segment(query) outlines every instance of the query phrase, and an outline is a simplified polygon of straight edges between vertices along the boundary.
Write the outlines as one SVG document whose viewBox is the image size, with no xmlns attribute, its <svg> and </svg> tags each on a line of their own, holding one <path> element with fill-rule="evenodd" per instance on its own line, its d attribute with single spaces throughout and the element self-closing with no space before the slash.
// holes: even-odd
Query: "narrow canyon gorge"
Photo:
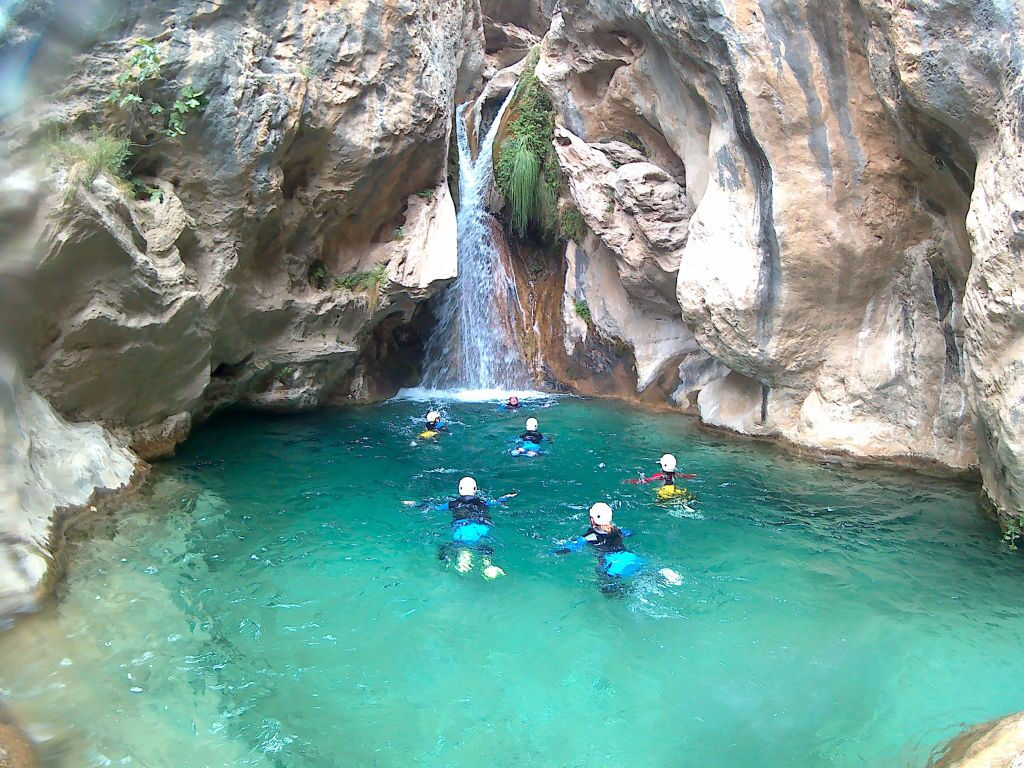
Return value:
<svg viewBox="0 0 1024 768">
<path fill-rule="evenodd" d="M 35 0 L 13 5 L 0 38 L 0 235 L 0 451 L 0 616 L 31 611 L 58 577 L 62 526 L 143 484 L 151 463 L 172 455 L 196 426 L 227 405 L 284 413 L 383 400 L 423 378 L 445 292 L 458 276 L 459 119 L 476 153 L 493 124 L 496 186 L 487 202 L 514 289 L 511 326 L 536 389 L 623 400 L 697 419 L 710 427 L 774 441 L 786 450 L 858 464 L 891 464 L 982 483 L 980 513 L 995 515 L 1010 546 L 1022 537 L 1024 474 L 1024 1 L 1014 0 L 354 0 L 350 2 L 245 0 Z M 547 119 L 537 182 L 538 222 L 523 226 L 502 169 L 504 148 L 530 144 L 525 125 Z M 132 138 L 119 176 L 83 160 L 115 125 Z M 125 83 L 126 61 L 156 72 L 132 91 Z"/>
</svg>

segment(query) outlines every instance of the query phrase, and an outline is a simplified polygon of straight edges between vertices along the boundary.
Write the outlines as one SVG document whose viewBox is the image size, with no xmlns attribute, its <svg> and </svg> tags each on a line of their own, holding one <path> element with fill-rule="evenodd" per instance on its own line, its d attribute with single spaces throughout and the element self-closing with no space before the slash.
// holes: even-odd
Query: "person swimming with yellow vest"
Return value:
<svg viewBox="0 0 1024 768">
<path fill-rule="evenodd" d="M 685 500 L 692 498 L 692 493 L 684 487 L 675 483 L 676 479 L 694 479 L 697 475 L 677 473 L 677 460 L 672 454 L 665 454 L 658 460 L 662 471 L 648 477 L 632 478 L 625 482 L 632 484 L 648 484 L 659 480 L 663 481 L 663 485 L 657 488 L 655 492 L 659 500 L 670 500 L 674 499 Z"/>
<path fill-rule="evenodd" d="M 425 428 L 418 436 L 425 439 L 435 438 L 443 432 L 450 432 L 444 423 L 441 413 L 435 410 L 431 410 L 426 416 L 426 421 Z"/>
</svg>

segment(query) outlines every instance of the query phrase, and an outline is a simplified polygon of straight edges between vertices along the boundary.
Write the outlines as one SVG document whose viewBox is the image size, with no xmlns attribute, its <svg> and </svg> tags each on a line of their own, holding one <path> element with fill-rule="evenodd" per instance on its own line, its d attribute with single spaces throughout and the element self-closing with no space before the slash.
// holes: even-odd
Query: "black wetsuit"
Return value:
<svg viewBox="0 0 1024 768">
<path fill-rule="evenodd" d="M 625 551 L 622 531 L 617 526 L 613 526 L 611 531 L 607 532 L 598 530 L 591 526 L 583 536 L 582 538 L 595 549 L 603 553 L 612 553 Z"/>
<path fill-rule="evenodd" d="M 520 435 L 521 441 L 532 443 L 538 445 L 542 444 L 544 437 L 539 431 L 533 430 L 529 430 Z"/>
<path fill-rule="evenodd" d="M 662 474 L 665 486 L 674 486 L 674 480 L 675 472 L 664 472 L 663 470 Z"/>
<path fill-rule="evenodd" d="M 448 507 L 452 514 L 453 522 L 466 521 L 480 522 L 488 525 L 492 524 L 489 514 L 489 508 L 486 502 L 478 496 L 461 496 L 448 502 Z"/>
</svg>

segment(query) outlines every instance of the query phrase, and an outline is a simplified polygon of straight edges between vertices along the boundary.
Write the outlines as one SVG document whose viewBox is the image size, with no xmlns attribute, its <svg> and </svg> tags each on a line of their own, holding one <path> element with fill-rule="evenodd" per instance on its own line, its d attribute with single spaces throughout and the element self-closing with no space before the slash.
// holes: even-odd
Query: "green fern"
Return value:
<svg viewBox="0 0 1024 768">
<path fill-rule="evenodd" d="M 524 138 L 511 139 L 512 146 L 502 159 L 508 166 L 502 177 L 507 180 L 503 188 L 509 203 L 511 214 L 511 224 L 513 231 L 521 237 L 526 234 L 534 209 L 537 193 L 537 182 L 540 169 L 540 163 Z"/>
<path fill-rule="evenodd" d="M 508 135 L 502 143 L 495 168 L 495 181 L 509 203 L 511 230 L 521 238 L 531 231 L 543 240 L 552 241 L 557 237 L 557 199 L 562 180 L 556 157 L 551 149 L 554 129 L 554 109 L 551 99 L 536 76 L 535 69 L 539 56 L 539 49 L 534 49 L 531 53 L 525 70 L 516 87 L 515 113 L 508 125 Z"/>
</svg>

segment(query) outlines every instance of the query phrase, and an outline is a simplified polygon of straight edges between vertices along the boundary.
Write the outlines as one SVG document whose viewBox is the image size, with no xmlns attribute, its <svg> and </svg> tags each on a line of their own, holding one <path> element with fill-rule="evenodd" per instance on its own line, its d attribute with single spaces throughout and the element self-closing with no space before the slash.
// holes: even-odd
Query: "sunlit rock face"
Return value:
<svg viewBox="0 0 1024 768">
<path fill-rule="evenodd" d="M 454 102 L 479 86 L 483 60 L 482 19 L 478 4 L 459 0 L 406 5 L 365 1 L 352 3 L 169 2 L 124 5 L 122 21 L 62 60 L 62 70 L 37 59 L 29 70 L 53 94 L 45 98 L 38 82 L 20 112 L 5 122 L 3 140 L 11 152 L 6 173 L 36 190 L 10 225 L 24 287 L 19 308 L 23 365 L 33 387 L 69 418 L 103 422 L 145 456 L 164 455 L 188 433 L 191 423 L 222 403 L 247 402 L 271 408 L 305 408 L 366 392 L 365 348 L 383 324 L 398 331 L 418 323 L 424 304 L 456 275 L 454 206 L 444 181 Z M 187 135 L 141 151 L 132 172 L 161 192 L 162 200 L 134 199 L 104 175 L 80 189 L 61 170 L 46 175 L 36 162 L 38 144 L 55 124 L 71 132 L 107 120 L 104 101 L 121 61 L 143 35 L 162 41 L 165 73 L 204 92 L 205 107 L 186 122 Z M 50 3 L 38 17 L 26 12 L 9 36 L 9 51 L 36 37 L 47 47 L 46 20 L 72 17 L 64 3 Z"/>
<path fill-rule="evenodd" d="M 929 768 L 1017 768 L 1024 764 L 1024 713 L 1019 713 L 973 727 L 951 741 L 939 757 L 929 764 Z"/>
<path fill-rule="evenodd" d="M 555 148 L 588 232 L 573 262 L 601 264 L 614 257 L 621 285 L 638 317 L 655 311 L 664 323 L 681 320 L 696 342 L 660 356 L 656 366 L 678 365 L 677 403 L 694 406 L 707 421 L 746 432 L 781 435 L 799 444 L 870 457 L 911 459 L 967 470 L 978 462 L 977 422 L 986 484 L 1004 512 L 1022 507 L 1022 487 L 1000 474 L 1020 477 L 1020 311 L 1010 288 L 1021 283 L 1020 93 L 1021 3 L 908 3 L 700 2 L 561 2 L 544 41 L 538 73 L 555 98 L 561 122 Z M 666 276 L 674 280 L 673 304 L 662 301 Z M 575 267 L 578 274 L 606 275 L 607 270 Z M 616 335 L 644 356 L 626 332 Z M 626 181 L 643 178 L 646 191 Z"/>
</svg>

